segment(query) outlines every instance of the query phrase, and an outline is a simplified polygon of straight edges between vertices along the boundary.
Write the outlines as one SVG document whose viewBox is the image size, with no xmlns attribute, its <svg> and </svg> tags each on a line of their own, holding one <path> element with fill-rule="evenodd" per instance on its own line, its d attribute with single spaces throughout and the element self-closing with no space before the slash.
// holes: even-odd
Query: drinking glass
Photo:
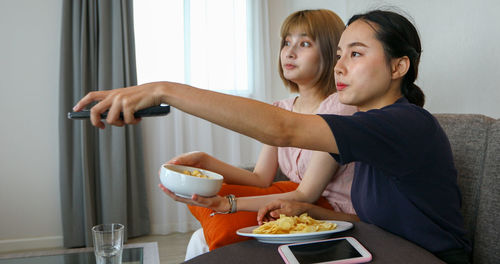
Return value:
<svg viewBox="0 0 500 264">
<path fill-rule="evenodd" d="M 122 262 L 123 239 L 124 233 L 124 226 L 121 224 L 113 223 L 111 224 L 102 224 L 94 226 L 92 229 L 94 245 L 94 250 L 97 264 L 121 264 Z"/>
</svg>

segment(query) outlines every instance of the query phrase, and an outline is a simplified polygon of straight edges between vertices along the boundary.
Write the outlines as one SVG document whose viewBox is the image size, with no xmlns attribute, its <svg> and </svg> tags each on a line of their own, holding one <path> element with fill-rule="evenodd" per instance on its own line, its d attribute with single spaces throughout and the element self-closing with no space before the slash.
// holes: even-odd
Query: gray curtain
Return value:
<svg viewBox="0 0 500 264">
<path fill-rule="evenodd" d="M 102 223 L 123 223 L 126 227 L 127 237 L 133 237 L 149 233 L 150 224 L 147 203 L 140 126 L 109 127 L 103 130 L 92 127 L 89 120 L 79 121 L 67 120 L 66 114 L 81 97 L 93 90 L 106 90 L 133 85 L 137 83 L 135 63 L 132 0 L 108 0 L 104 1 L 86 0 L 63 0 L 61 53 L 59 130 L 60 136 L 60 187 L 64 243 L 65 247 L 92 246 L 91 226 Z"/>
</svg>

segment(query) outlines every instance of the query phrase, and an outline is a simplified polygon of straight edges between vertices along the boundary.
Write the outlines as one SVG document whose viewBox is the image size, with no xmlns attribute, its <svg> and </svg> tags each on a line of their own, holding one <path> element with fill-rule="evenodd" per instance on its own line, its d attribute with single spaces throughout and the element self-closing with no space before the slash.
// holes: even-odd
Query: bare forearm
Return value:
<svg viewBox="0 0 500 264">
<path fill-rule="evenodd" d="M 163 94 L 162 101 L 171 105 L 183 111 L 237 132 L 247 135 L 260 141 L 272 145 L 285 145 L 289 144 L 285 129 L 286 111 L 258 101 L 236 96 L 232 96 L 192 87 L 187 85 L 167 83 L 158 83 L 162 86 Z"/>
<path fill-rule="evenodd" d="M 258 140 L 272 146 L 289 146 L 338 153 L 337 147 L 333 136 L 328 126 L 321 117 L 314 115 L 297 114 L 268 104 L 247 98 L 219 93 L 176 83 L 163 82 L 158 84 L 162 91 L 162 102 L 167 103 L 185 112 Z"/>
<path fill-rule="evenodd" d="M 264 195 L 260 196 L 242 197 L 237 198 L 238 202 L 237 207 L 238 211 L 258 211 L 263 205 L 273 201 L 281 199 L 282 200 L 291 200 L 300 202 L 311 203 L 315 201 L 315 199 L 299 192 L 295 191 L 283 193 Z"/>
<path fill-rule="evenodd" d="M 338 212 L 321 207 L 316 205 L 310 204 L 306 205 L 305 206 L 306 210 L 304 211 L 306 212 L 312 217 L 316 219 L 326 220 L 330 220 L 351 221 L 359 221 L 359 219 L 356 215 Z"/>
<path fill-rule="evenodd" d="M 245 185 L 261 187 L 268 187 L 268 180 L 252 172 L 229 164 L 215 158 L 211 156 L 207 155 L 203 167 L 208 170 L 216 172 L 224 176 L 224 183 L 230 184 Z"/>
</svg>

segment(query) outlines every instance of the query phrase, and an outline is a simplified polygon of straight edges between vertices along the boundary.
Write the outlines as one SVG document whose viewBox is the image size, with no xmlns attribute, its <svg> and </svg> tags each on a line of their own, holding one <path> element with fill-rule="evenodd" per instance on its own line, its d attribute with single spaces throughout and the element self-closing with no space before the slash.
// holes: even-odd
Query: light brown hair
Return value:
<svg viewBox="0 0 500 264">
<path fill-rule="evenodd" d="M 326 9 L 320 9 L 316 10 L 306 10 L 298 11 L 288 16 L 285 20 L 282 25 L 280 34 L 281 38 L 280 52 L 285 44 L 285 40 L 290 31 L 297 28 L 301 29 L 319 45 L 322 71 L 317 84 L 321 88 L 324 95 L 329 95 L 336 91 L 336 86 L 334 76 L 334 67 L 336 63 L 336 49 L 342 33 L 345 28 L 345 24 L 338 15 L 331 11 Z M 298 85 L 284 77 L 283 70 L 281 64 L 281 55 L 279 61 L 279 70 L 280 76 L 283 81 L 285 86 L 289 88 L 291 92 L 298 92 Z"/>
</svg>

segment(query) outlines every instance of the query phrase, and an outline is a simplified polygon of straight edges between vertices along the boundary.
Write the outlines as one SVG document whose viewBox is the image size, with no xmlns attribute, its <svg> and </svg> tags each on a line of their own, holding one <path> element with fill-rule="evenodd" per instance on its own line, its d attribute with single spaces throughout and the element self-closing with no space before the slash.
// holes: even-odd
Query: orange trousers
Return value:
<svg viewBox="0 0 500 264">
<path fill-rule="evenodd" d="M 251 239 L 251 238 L 237 235 L 236 231 L 241 228 L 258 225 L 257 220 L 257 212 L 241 211 L 230 214 L 218 214 L 211 216 L 212 210 L 202 207 L 188 205 L 189 209 L 195 218 L 199 220 L 203 229 L 204 235 L 210 250 L 212 250 L 229 244 Z M 242 185 L 232 185 L 224 184 L 219 192 L 219 196 L 224 196 L 229 194 L 233 194 L 237 197 L 255 196 L 282 193 L 293 191 L 298 187 L 298 184 L 290 181 L 281 181 L 279 182 L 274 182 L 270 187 L 264 188 Z M 333 210 L 332 206 L 328 202 L 326 198 L 321 197 L 315 204 L 325 208 Z"/>
</svg>

